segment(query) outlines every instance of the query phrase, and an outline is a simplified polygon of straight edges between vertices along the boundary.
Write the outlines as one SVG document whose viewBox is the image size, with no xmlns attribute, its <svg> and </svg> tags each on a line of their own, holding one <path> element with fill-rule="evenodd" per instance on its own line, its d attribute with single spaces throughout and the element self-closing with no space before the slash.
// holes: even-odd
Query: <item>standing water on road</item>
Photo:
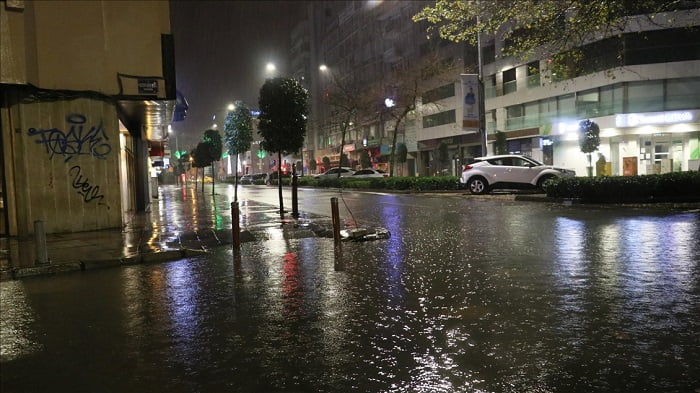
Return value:
<svg viewBox="0 0 700 393">
<path fill-rule="evenodd" d="M 0 376 L 2 392 L 28 391 L 115 392 L 282 392 L 696 392 L 700 387 L 700 216 L 699 212 L 571 207 L 492 200 L 359 194 L 345 196 L 358 221 L 380 225 L 392 233 L 388 240 L 343 244 L 342 270 L 335 264 L 332 239 L 319 238 L 270 240 L 243 244 L 241 262 L 234 263 L 230 249 L 221 248 L 204 257 L 153 265 L 143 265 L 1 283 L 2 305 Z"/>
</svg>

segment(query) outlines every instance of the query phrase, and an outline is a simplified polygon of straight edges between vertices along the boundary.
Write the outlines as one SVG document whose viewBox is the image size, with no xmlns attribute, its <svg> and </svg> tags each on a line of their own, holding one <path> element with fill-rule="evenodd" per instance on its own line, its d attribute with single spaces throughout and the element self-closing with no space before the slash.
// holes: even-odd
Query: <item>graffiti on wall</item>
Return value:
<svg viewBox="0 0 700 393">
<path fill-rule="evenodd" d="M 72 114 L 65 117 L 70 129 L 66 132 L 57 128 L 45 129 L 41 129 L 29 128 L 28 135 L 37 138 L 36 143 L 44 145 L 47 153 L 52 158 L 56 155 L 64 156 L 64 162 L 67 162 L 76 156 L 83 155 L 89 155 L 99 159 L 105 159 L 112 149 L 105 132 L 101 120 L 98 125 L 87 128 L 86 124 L 87 120 L 86 116 L 79 114 Z"/>
<path fill-rule="evenodd" d="M 100 192 L 99 186 L 91 185 L 88 178 L 82 174 L 82 168 L 77 165 L 70 168 L 69 172 L 72 178 L 72 186 L 83 198 L 86 203 L 90 202 L 94 200 L 98 200 L 98 204 L 103 205 L 102 201 L 104 197 Z"/>
<path fill-rule="evenodd" d="M 87 116 L 80 114 L 70 114 L 65 118 L 69 128 L 67 132 L 57 128 L 43 129 L 29 128 L 27 135 L 36 138 L 35 143 L 43 144 L 50 159 L 57 155 L 63 157 L 65 164 L 77 156 L 85 155 L 100 159 L 106 159 L 112 149 L 101 120 L 97 125 L 87 126 Z M 87 204 L 95 200 L 99 205 L 109 206 L 102 202 L 104 198 L 99 186 L 91 183 L 87 176 L 83 174 L 81 166 L 75 164 L 68 171 L 72 186 Z"/>
</svg>

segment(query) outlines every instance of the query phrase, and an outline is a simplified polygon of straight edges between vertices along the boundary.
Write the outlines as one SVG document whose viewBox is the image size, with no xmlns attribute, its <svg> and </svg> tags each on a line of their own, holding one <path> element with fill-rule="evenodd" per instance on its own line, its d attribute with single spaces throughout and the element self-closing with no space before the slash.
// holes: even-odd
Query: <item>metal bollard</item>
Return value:
<svg viewBox="0 0 700 393">
<path fill-rule="evenodd" d="M 233 248 L 234 252 L 240 252 L 240 235 L 239 212 L 239 206 L 237 201 L 231 202 L 232 231 L 232 240 Z"/>
<path fill-rule="evenodd" d="M 40 220 L 36 220 L 34 223 L 34 230 L 36 253 L 36 258 L 35 262 L 37 265 L 46 264 L 50 262 L 47 254 L 46 235 L 43 223 L 44 222 Z"/>
</svg>

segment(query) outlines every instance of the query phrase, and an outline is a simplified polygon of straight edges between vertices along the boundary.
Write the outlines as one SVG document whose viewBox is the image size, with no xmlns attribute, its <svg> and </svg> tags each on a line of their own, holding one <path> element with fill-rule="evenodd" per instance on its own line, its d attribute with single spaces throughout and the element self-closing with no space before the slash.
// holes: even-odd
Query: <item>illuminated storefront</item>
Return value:
<svg viewBox="0 0 700 393">
<path fill-rule="evenodd" d="M 683 111 L 671 111 L 621 114 L 589 119 L 599 124 L 600 130 L 600 145 L 598 151 L 610 165 L 612 175 L 636 175 L 655 174 L 693 170 L 697 170 L 700 163 L 700 110 L 687 110 Z M 587 161 L 584 154 L 580 152 L 578 141 L 578 120 L 557 123 L 552 126 L 554 144 L 554 163 L 574 168 L 578 174 L 586 174 Z M 594 152 L 596 162 L 600 157 Z"/>
</svg>

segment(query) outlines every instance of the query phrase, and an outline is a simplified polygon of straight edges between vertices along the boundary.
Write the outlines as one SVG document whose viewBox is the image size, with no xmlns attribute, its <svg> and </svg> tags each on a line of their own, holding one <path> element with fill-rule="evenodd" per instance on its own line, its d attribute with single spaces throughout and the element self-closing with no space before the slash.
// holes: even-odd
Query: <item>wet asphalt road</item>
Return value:
<svg viewBox="0 0 700 393">
<path fill-rule="evenodd" d="M 1 283 L 0 390 L 6 392 L 68 391 L 73 392 L 649 392 L 696 392 L 700 381 L 700 212 L 659 208 L 631 208 L 571 206 L 447 195 L 409 195 L 301 190 L 300 210 L 329 216 L 331 195 L 341 197 L 341 215 L 346 222 L 387 228 L 393 236 L 385 240 L 344 244 L 341 265 L 334 258 L 332 239 L 314 238 L 243 243 L 241 262 L 235 263 L 229 250 L 221 247 L 208 256 L 154 265 L 141 265 Z M 276 204 L 276 188 L 244 187 L 238 196 Z M 222 185 L 218 192 L 227 196 L 230 189 Z"/>
</svg>

